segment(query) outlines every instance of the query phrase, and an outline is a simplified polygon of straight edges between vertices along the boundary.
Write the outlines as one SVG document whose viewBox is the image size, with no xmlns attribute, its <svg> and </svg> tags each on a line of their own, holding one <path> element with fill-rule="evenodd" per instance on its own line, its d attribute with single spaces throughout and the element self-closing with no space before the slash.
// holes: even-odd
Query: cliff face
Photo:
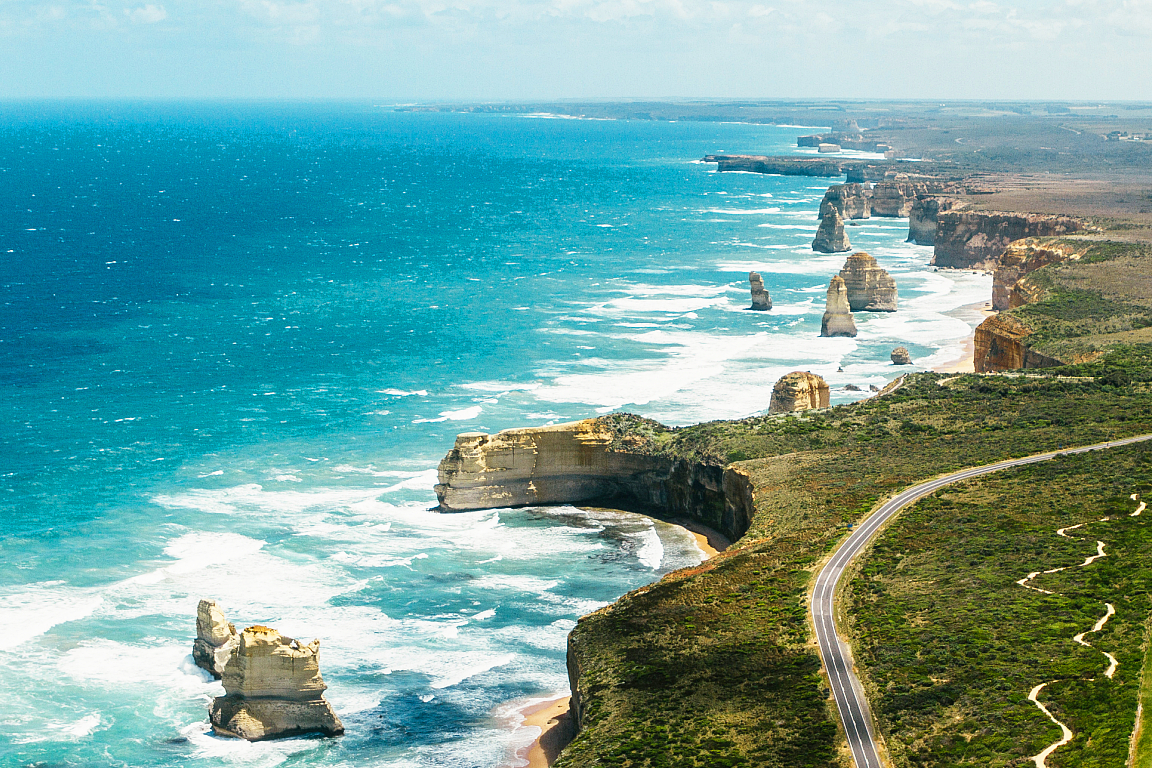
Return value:
<svg viewBox="0 0 1152 768">
<path fill-rule="evenodd" d="M 974 331 L 974 363 L 976 373 L 986 373 L 1007 370 L 1048 367 L 1064 364 L 1060 360 L 1037 353 L 1028 347 L 1026 341 L 1033 329 L 1014 316 L 1004 314 L 987 318 Z"/>
<path fill-rule="evenodd" d="M 826 298 L 826 310 L 822 318 L 820 337 L 855 337 L 857 333 L 847 296 L 847 290 L 843 279 L 838 275 L 831 278 Z"/>
<path fill-rule="evenodd" d="M 602 501 L 656 509 L 673 516 L 684 516 L 712 527 L 731 539 L 740 538 L 750 523 L 752 508 L 737 490 L 744 484 L 739 470 L 659 456 L 610 450 L 613 436 L 594 419 L 546 427 L 508 430 L 496 434 L 466 433 L 458 436 L 455 447 L 441 460 L 436 491 L 443 512 L 491 508 Z"/>
<path fill-rule="evenodd" d="M 870 218 L 870 194 L 863 184 L 854 183 L 829 186 L 819 208 L 819 215 L 822 220 L 835 208 L 843 220 Z"/>
<path fill-rule="evenodd" d="M 961 209 L 963 205 L 960 201 L 950 198 L 920 195 L 914 200 L 909 209 L 909 235 L 906 241 L 922 245 L 934 245 L 936 234 L 939 214 L 945 212 Z"/>
<path fill-rule="evenodd" d="M 220 735 L 256 741 L 318 732 L 328 736 L 341 735 L 344 730 L 341 722 L 323 696 L 326 687 L 319 670 L 318 659 L 319 639 L 306 644 L 283 636 L 273 628 L 254 626 L 242 631 L 222 675 L 226 696 L 213 699 L 210 716 L 214 731 Z"/>
<path fill-rule="evenodd" d="M 818 230 L 812 244 L 812 249 L 817 252 L 828 253 L 844 252 L 851 249 L 851 245 L 847 237 L 842 219 L 838 211 L 832 207 L 821 220 Z"/>
<path fill-rule="evenodd" d="M 835 159 L 797 158 L 744 155 L 710 155 L 703 158 L 704 162 L 717 162 L 719 172 L 738 171 L 795 176 L 818 177 L 837 177 L 845 174 L 845 162 Z"/>
<path fill-rule="evenodd" d="M 874 257 L 862 251 L 850 255 L 839 274 L 845 283 L 848 302 L 852 311 L 894 312 L 897 308 L 897 287 L 895 281 L 883 268 L 879 267 Z"/>
<path fill-rule="evenodd" d="M 1076 232 L 1084 228 L 1084 222 L 1070 217 L 994 212 L 965 212 L 951 211 L 939 213 L 934 245 L 933 265 L 951 268 L 974 269 L 993 269 L 1012 241 L 1033 237 L 1059 236 Z"/>
<path fill-rule="evenodd" d="M 1026 291 L 1019 294 L 1014 305 L 1011 295 L 1018 282 L 1026 275 L 1033 271 L 1049 264 L 1078 259 L 1080 254 L 1070 246 L 1055 243 L 1047 244 L 1032 237 L 1024 240 L 1011 243 L 1000 258 L 994 273 L 992 302 L 994 310 L 1003 311 L 1029 302 Z"/>
<path fill-rule="evenodd" d="M 769 292 L 765 289 L 762 277 L 759 273 L 754 271 L 749 273 L 750 290 L 752 303 L 750 309 L 758 311 L 766 311 L 772 309 L 772 302 Z"/>
<path fill-rule="evenodd" d="M 227 621 L 225 615 L 215 602 L 210 600 L 201 600 L 198 605 L 197 616 L 197 636 L 194 642 L 192 655 L 195 663 L 213 675 L 216 679 L 220 679 L 233 649 L 239 641 L 239 636 L 234 626 Z"/>
<path fill-rule="evenodd" d="M 830 407 L 830 392 L 827 383 L 819 376 L 810 372 L 794 371 L 780 378 L 774 386 L 771 398 L 769 414 L 793 412 Z"/>
</svg>

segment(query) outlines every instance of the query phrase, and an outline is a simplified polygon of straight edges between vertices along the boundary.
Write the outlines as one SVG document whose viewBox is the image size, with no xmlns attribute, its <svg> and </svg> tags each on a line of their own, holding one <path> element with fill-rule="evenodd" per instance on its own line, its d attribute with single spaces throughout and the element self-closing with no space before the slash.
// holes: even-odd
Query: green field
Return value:
<svg viewBox="0 0 1152 768">
<path fill-rule="evenodd" d="M 862 668 L 874 713 L 896 766 L 1031 765 L 1031 757 L 1061 738 L 1061 731 L 1026 696 L 1035 685 L 1048 683 L 1039 700 L 1076 735 L 1047 759 L 1050 766 L 1124 766 L 1128 757 L 1143 664 L 1146 624 L 1152 608 L 1152 518 L 1129 516 L 1138 507 L 1129 494 L 1152 492 L 1152 447 L 1142 446 L 1069 456 L 1026 468 L 997 473 L 946 488 L 903 512 L 865 555 L 848 594 L 855 657 Z M 1091 629 L 1106 612 L 1106 602 L 1117 611 L 1099 631 L 1084 638 L 1094 649 L 1076 644 L 1072 636 Z M 1029 573 L 1063 567 L 1067 570 L 1040 576 L 1028 583 L 1055 594 L 1027 590 L 1016 582 Z M 1111 679 L 1104 676 L 1110 662 L 1100 651 L 1112 653 L 1120 663 Z M 1106 556 L 1080 568 L 1097 550 L 1097 541 L 1103 542 Z M 1058 537 L 1057 529 L 1078 524 L 1083 526 Z"/>
</svg>

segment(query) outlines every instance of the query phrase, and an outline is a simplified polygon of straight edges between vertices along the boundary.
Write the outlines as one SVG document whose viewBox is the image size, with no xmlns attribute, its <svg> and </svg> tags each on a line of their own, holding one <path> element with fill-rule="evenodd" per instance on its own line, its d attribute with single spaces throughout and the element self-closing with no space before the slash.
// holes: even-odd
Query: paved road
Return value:
<svg viewBox="0 0 1152 768">
<path fill-rule="evenodd" d="M 820 650 L 833 694 L 857 768 L 882 768 L 875 741 L 870 711 L 861 687 L 852 669 L 850 650 L 839 638 L 836 627 L 834 602 L 836 586 L 849 563 L 894 514 L 923 497 L 949 484 L 1008 468 L 1046 461 L 1060 454 L 1082 453 L 1127 445 L 1152 439 L 1152 435 L 1142 435 L 1124 439 L 1019 458 L 964 470 L 911 487 L 883 504 L 852 533 L 818 575 L 812 597 L 812 614 Z"/>
</svg>

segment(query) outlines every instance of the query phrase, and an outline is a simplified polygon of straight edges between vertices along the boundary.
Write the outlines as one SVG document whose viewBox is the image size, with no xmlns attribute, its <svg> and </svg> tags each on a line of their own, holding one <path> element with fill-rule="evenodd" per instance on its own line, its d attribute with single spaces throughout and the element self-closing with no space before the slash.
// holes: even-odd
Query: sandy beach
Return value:
<svg viewBox="0 0 1152 768">
<path fill-rule="evenodd" d="M 934 367 L 933 371 L 939 373 L 974 373 L 974 341 L 973 336 L 969 336 L 964 343 L 962 356 L 947 363 Z M 991 301 L 976 303 L 962 307 L 957 312 L 962 313 L 976 312 L 986 318 L 997 314 L 991 307 Z"/>
<path fill-rule="evenodd" d="M 543 700 L 535 699 L 521 707 L 512 708 L 512 713 L 523 718 L 518 727 L 535 727 L 540 729 L 540 735 L 529 745 L 516 750 L 513 760 L 503 764 L 499 768 L 548 768 L 575 735 L 575 725 L 569 711 L 570 695 L 560 694 L 555 697 Z M 732 543 L 717 531 L 687 519 L 675 519 L 668 522 L 681 526 L 693 535 L 706 560 L 727 549 Z"/>
</svg>

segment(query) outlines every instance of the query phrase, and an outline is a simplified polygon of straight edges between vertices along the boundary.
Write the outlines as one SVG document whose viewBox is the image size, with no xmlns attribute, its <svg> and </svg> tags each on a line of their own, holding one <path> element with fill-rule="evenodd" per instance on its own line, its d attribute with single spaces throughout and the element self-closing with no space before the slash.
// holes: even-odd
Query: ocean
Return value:
<svg viewBox="0 0 1152 768">
<path fill-rule="evenodd" d="M 793 369 L 813 370 L 830 381 L 834 404 L 859 399 L 905 370 L 888 362 L 893 346 L 907 346 L 918 371 L 958 359 L 991 289 L 988 275 L 931 270 L 931 249 L 905 243 L 907 220 L 870 219 L 848 229 L 854 247 L 870 252 L 899 282 L 899 312 L 856 315 L 858 338 L 818 339 L 826 285 L 845 257 L 811 252 L 818 204 L 830 180 L 717 172 L 699 159 L 709 153 L 802 154 L 794 138 L 817 127 L 565 119 L 554 115 L 399 112 L 374 104 L 8 102 L 0 106 L 0 370 L 4 392 L 0 438 L 0 764 L 17 766 L 497 766 L 537 734 L 518 725 L 513 704 L 566 690 L 565 641 L 577 618 L 704 556 L 685 530 L 635 514 L 567 507 L 441 514 L 434 511 L 436 466 L 459 432 L 542 425 L 626 410 L 676 425 L 764 413 L 776 378 Z M 224 690 L 190 662 L 196 603 L 215 598 L 238 628 L 262 622 L 300 639 L 321 638 L 320 665 L 346 736 L 249 744 L 210 735 L 206 705 Z M 749 312 L 747 272 L 760 270 L 776 306 L 768 313 Z"/>
</svg>

